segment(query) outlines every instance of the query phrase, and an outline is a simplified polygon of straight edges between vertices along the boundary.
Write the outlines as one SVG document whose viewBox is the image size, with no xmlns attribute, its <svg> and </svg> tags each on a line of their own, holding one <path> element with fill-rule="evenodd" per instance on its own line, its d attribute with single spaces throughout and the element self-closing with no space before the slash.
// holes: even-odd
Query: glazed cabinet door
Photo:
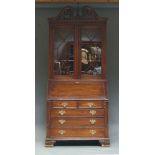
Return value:
<svg viewBox="0 0 155 155">
<path fill-rule="evenodd" d="M 81 76 L 81 78 L 101 78 L 102 70 L 102 43 L 101 39 L 102 33 L 100 32 L 102 32 L 100 27 L 89 27 L 85 26 L 80 28 L 80 46 L 81 60 L 80 62 L 81 66 L 80 70 Z"/>
<path fill-rule="evenodd" d="M 75 60 L 74 53 L 74 28 L 69 26 L 64 26 L 66 27 L 56 27 L 54 31 L 54 35 L 55 37 L 54 41 L 53 56 L 54 57 L 53 64 L 53 69 L 54 77 L 57 78 L 72 78 L 74 73 L 74 58 Z"/>
</svg>

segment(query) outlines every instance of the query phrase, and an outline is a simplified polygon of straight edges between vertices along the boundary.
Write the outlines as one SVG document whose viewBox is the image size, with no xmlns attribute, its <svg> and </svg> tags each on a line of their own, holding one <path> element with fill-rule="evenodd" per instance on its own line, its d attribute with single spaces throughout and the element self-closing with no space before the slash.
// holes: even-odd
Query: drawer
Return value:
<svg viewBox="0 0 155 155">
<path fill-rule="evenodd" d="M 106 104 L 106 102 L 104 101 L 81 101 L 78 103 L 78 107 L 81 108 L 105 108 Z"/>
<path fill-rule="evenodd" d="M 75 101 L 51 101 L 53 102 L 48 102 L 48 106 L 56 108 L 76 108 L 77 106 L 77 102 Z"/>
<path fill-rule="evenodd" d="M 100 127 L 104 126 L 106 124 L 104 116 L 103 118 L 94 118 L 96 117 L 90 118 L 92 117 L 88 118 L 68 118 L 62 117 L 64 118 L 52 118 L 50 123 L 50 127 L 73 127 L 71 126 L 76 127 L 86 127 L 84 126 L 91 127 L 98 127 L 96 126 Z"/>
<path fill-rule="evenodd" d="M 86 117 L 90 116 L 88 117 L 92 116 L 94 117 L 95 116 L 104 116 L 105 111 L 103 110 L 105 109 L 50 109 L 49 112 L 51 117 L 65 116 L 78 117 L 78 116 L 81 117 L 88 116 Z"/>
<path fill-rule="evenodd" d="M 55 129 L 50 129 L 49 133 L 50 137 L 105 137 L 106 132 L 104 128 L 93 128 L 89 129 L 91 128 L 88 129 L 84 128 L 86 129 L 75 128 L 77 129 L 73 128 L 75 129 L 69 129 L 61 128 L 63 129 L 57 128 L 53 128 Z"/>
</svg>

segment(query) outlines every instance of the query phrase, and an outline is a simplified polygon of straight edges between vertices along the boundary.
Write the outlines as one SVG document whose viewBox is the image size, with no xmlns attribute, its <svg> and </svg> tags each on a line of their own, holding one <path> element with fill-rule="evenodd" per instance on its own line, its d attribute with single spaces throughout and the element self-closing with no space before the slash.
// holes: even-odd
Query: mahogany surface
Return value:
<svg viewBox="0 0 155 155">
<path fill-rule="evenodd" d="M 50 109 L 49 111 L 51 117 L 62 117 L 66 116 L 75 117 L 85 117 L 85 116 L 89 117 L 87 116 L 92 117 L 96 116 L 100 117 L 104 116 L 105 112 L 104 109 L 96 109 L 98 110 L 94 109 L 61 109 L 63 110 L 57 109 Z M 94 113 L 94 114 L 91 113 L 95 112 Z M 62 114 L 63 113 L 65 114 Z"/>
<path fill-rule="evenodd" d="M 53 137 L 95 137 L 93 136 L 98 137 L 105 137 L 105 129 L 103 128 L 95 128 L 91 129 L 93 128 L 85 129 L 87 128 L 83 129 L 79 128 L 71 129 L 73 128 L 69 129 L 64 128 L 58 129 L 60 128 L 55 128 L 53 129 L 52 129 L 48 132 L 50 132 L 50 136 Z M 62 133 L 64 130 L 64 133 L 62 134 L 60 134 L 62 130 Z M 94 132 L 93 134 L 93 131 L 96 131 L 96 133 Z"/>
<path fill-rule="evenodd" d="M 49 85 L 48 94 L 48 98 L 49 100 L 56 99 L 54 100 L 62 98 L 65 99 L 84 99 L 86 100 L 87 99 L 106 99 L 105 84 L 101 81 L 102 82 L 98 81 L 94 82 L 90 81 L 91 82 L 87 81 L 80 82 L 78 81 L 73 82 L 71 81 L 61 81 L 57 82 L 55 80 L 52 84 L 52 81 Z"/>
<path fill-rule="evenodd" d="M 71 117 L 55 118 L 50 119 L 51 123 L 50 121 L 49 126 L 51 128 L 59 128 L 57 127 L 62 128 L 62 127 L 65 128 L 79 128 L 79 127 L 83 128 L 85 127 L 92 128 L 96 126 L 100 127 L 100 128 L 105 126 L 107 122 L 106 121 L 104 117 L 104 116 L 102 117 L 92 117 L 94 118 L 87 117 L 79 118 L 75 117 Z"/>
</svg>

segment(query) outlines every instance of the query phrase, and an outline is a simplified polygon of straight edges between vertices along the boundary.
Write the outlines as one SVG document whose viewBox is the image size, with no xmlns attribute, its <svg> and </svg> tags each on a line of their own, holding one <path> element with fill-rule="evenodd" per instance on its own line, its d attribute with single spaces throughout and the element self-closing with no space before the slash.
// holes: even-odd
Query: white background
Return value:
<svg viewBox="0 0 155 155">
<path fill-rule="evenodd" d="M 154 0 L 129 0 L 122 0 L 120 3 L 120 66 L 120 144 L 120 155 L 138 155 L 155 154 L 154 144 L 155 138 L 155 115 L 155 89 L 155 26 L 155 8 Z M 34 103 L 35 97 L 35 5 L 34 1 L 30 0 L 23 1 L 19 0 L 12 0 L 0 2 L 0 120 L 1 124 L 0 129 L 0 154 L 33 155 L 35 154 L 35 124 L 34 120 L 35 114 L 35 107 Z"/>
</svg>

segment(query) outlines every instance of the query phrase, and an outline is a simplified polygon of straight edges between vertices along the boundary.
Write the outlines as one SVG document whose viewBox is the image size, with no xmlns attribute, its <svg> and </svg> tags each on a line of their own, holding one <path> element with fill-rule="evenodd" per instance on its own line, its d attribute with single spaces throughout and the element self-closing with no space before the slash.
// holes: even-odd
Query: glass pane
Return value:
<svg viewBox="0 0 155 155">
<path fill-rule="evenodd" d="M 100 29 L 94 28 L 83 28 L 81 31 L 81 40 L 84 41 L 91 41 L 89 42 L 94 41 L 101 41 L 100 37 L 100 33 L 102 33 L 98 30 Z"/>
<path fill-rule="evenodd" d="M 74 50 L 73 46 L 74 36 L 73 30 L 69 29 L 57 29 L 55 33 L 55 37 L 54 52 L 54 71 L 55 75 L 71 75 L 73 74 L 74 62 Z"/>
<path fill-rule="evenodd" d="M 81 77 L 86 77 L 90 75 L 92 78 L 92 76 L 97 77 L 101 75 L 101 41 L 100 30 L 96 28 L 88 28 L 86 29 L 82 29 L 81 32 Z"/>
<path fill-rule="evenodd" d="M 81 71 L 82 75 L 92 75 L 94 76 L 101 75 L 101 48 L 100 44 L 86 43 L 81 45 Z"/>
</svg>

